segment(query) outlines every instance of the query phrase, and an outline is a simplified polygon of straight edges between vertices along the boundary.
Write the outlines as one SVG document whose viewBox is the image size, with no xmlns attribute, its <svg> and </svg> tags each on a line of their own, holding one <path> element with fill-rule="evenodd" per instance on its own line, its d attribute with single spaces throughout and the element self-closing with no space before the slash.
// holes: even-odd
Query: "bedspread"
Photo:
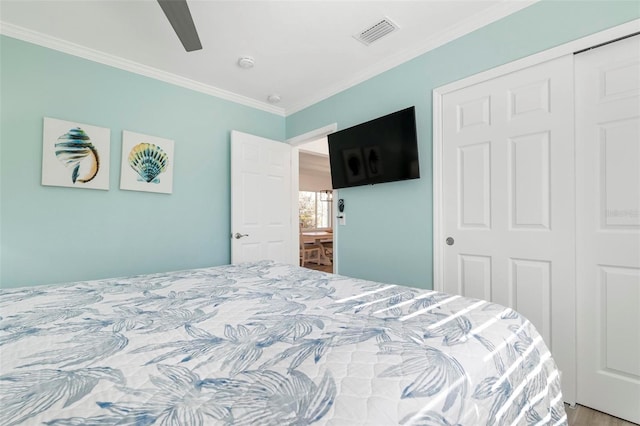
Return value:
<svg viewBox="0 0 640 426">
<path fill-rule="evenodd" d="M 253 263 L 48 286 L 0 290 L 0 419 L 2 424 L 92 425 L 198 425 L 202 424 L 281 425 L 326 424 L 333 425 L 455 425 L 566 424 L 558 371 L 547 347 L 531 323 L 511 309 L 490 302 L 437 292 L 355 279 L 267 261 Z"/>
</svg>

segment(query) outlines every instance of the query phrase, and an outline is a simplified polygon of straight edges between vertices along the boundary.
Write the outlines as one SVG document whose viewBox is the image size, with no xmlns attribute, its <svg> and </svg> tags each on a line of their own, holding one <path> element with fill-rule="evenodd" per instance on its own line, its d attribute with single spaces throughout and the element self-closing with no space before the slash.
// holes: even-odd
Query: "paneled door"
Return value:
<svg viewBox="0 0 640 426">
<path fill-rule="evenodd" d="M 517 310 L 536 326 L 553 355 L 561 372 L 565 402 L 575 403 L 575 350 L 574 163 L 573 126 L 566 125 L 573 120 L 572 57 L 569 55 L 445 94 L 442 100 L 442 161 L 443 225 L 446 245 L 443 252 L 443 289 L 447 292 L 494 301 Z"/>
<path fill-rule="evenodd" d="M 576 118 L 576 148 L 577 256 L 578 368 L 578 402 L 636 423 L 640 424 L 640 35 L 577 54 L 575 58 Z"/>
<path fill-rule="evenodd" d="M 232 130 L 231 140 L 231 263 L 236 263 L 268 259 L 297 265 L 298 234 L 291 232 L 294 228 L 292 214 L 292 185 L 291 148 L 288 144 Z"/>
</svg>

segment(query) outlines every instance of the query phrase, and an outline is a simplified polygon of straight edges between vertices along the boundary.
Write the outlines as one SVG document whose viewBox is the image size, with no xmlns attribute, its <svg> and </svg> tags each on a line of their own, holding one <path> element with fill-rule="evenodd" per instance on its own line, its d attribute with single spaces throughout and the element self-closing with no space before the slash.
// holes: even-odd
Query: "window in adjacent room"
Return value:
<svg viewBox="0 0 640 426">
<path fill-rule="evenodd" d="M 303 229 L 323 229 L 332 227 L 332 191 L 328 190 L 326 191 L 315 191 L 317 192 L 303 191 L 299 191 L 299 215 L 301 224 Z"/>
</svg>

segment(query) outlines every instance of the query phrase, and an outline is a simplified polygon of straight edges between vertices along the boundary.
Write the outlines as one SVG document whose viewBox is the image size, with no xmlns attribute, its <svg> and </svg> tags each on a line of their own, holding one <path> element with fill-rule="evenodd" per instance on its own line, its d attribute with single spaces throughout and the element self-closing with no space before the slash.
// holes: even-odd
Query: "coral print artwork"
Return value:
<svg viewBox="0 0 640 426">
<path fill-rule="evenodd" d="M 109 190 L 110 131 L 108 128 L 103 128 L 85 124 L 66 121 L 44 117 L 43 129 L 42 185 Z"/>
<path fill-rule="evenodd" d="M 166 193 L 172 193 L 173 169 L 173 141 L 161 138 L 127 131 L 123 131 L 123 142 L 120 189 L 129 190 Z"/>
</svg>

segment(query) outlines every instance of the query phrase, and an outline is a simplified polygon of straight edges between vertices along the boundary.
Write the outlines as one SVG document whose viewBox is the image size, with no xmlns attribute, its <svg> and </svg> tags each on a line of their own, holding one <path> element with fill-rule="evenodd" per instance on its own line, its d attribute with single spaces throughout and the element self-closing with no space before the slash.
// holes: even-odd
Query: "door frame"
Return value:
<svg viewBox="0 0 640 426">
<path fill-rule="evenodd" d="M 292 185 L 291 202 L 291 209 L 292 207 L 291 217 L 295 219 L 292 223 L 292 235 L 299 235 L 299 192 L 299 146 L 312 141 L 326 136 L 337 131 L 337 123 L 333 123 L 310 131 L 286 140 L 291 147 L 291 167 L 292 172 L 291 181 Z M 338 268 L 337 241 L 339 237 L 338 232 L 338 227 L 333 226 L 333 245 L 334 249 L 333 262 L 333 273 L 338 273 Z M 334 210 L 332 213 L 335 219 L 336 214 L 335 209 L 335 203 L 333 203 Z M 333 195 L 336 196 L 339 192 L 336 190 Z M 296 243 L 297 251 L 299 249 Z"/>
<path fill-rule="evenodd" d="M 433 185 L 433 276 L 434 290 L 442 291 L 444 264 L 444 231 L 443 200 L 443 137 L 442 116 L 443 96 L 451 92 L 551 60 L 605 43 L 640 31 L 640 18 L 626 23 L 601 31 L 541 52 L 526 57 L 433 89 L 432 97 L 433 103 L 433 136 L 432 155 Z"/>
</svg>

